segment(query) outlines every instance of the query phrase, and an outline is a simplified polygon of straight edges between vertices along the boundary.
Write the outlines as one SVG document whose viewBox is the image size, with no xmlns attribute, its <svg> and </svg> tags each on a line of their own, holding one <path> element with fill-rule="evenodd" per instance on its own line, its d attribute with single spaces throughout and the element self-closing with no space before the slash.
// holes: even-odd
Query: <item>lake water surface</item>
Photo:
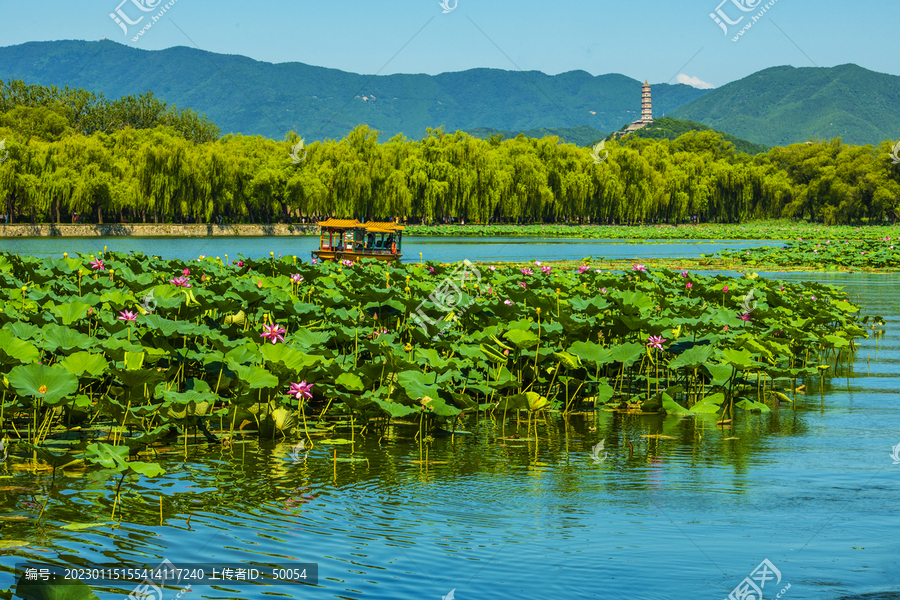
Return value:
<svg viewBox="0 0 900 600">
<path fill-rule="evenodd" d="M 287 458 L 294 440 L 258 441 L 250 438 L 229 448 L 175 445 L 162 453 L 165 477 L 131 486 L 121 506 L 121 523 L 74 531 L 60 529 L 68 522 L 106 523 L 112 506 L 113 486 L 76 471 L 56 477 L 56 490 L 38 528 L 33 525 L 41 509 L 32 496 L 50 489 L 50 474 L 0 471 L 0 540 L 25 540 L 32 544 L 0 556 L 0 590 L 10 585 L 12 565 L 24 559 L 62 564 L 99 563 L 156 564 L 165 558 L 176 564 L 319 564 L 316 586 L 194 588 L 185 598 L 341 598 L 440 599 L 454 590 L 455 599 L 544 598 L 723 599 L 766 558 L 780 571 L 781 581 L 768 581 L 763 598 L 770 599 L 790 584 L 782 599 L 900 599 L 900 467 L 889 454 L 900 441 L 900 288 L 896 274 L 771 274 L 776 278 L 819 281 L 845 286 L 869 313 L 886 317 L 885 335 L 864 340 L 852 371 L 827 380 L 823 391 L 814 380 L 797 402 L 766 414 L 740 414 L 731 431 L 715 427 L 715 418 L 624 415 L 602 411 L 563 418 L 553 415 L 539 425 L 537 441 L 504 439 L 516 433 L 527 439 L 525 424 L 467 418 L 464 434 L 435 437 L 424 465 L 413 426 L 393 425 L 386 436 L 353 434 L 353 444 L 317 444 L 301 465 Z M 504 256 L 536 258 L 573 251 L 567 245 L 541 246 L 530 244 L 498 250 Z M 596 464 L 587 453 L 603 439 L 608 458 Z M 622 246 L 623 252 L 662 251 L 662 245 Z M 449 248 L 434 247 L 434 253 L 459 257 L 459 239 Z M 616 251 L 617 245 L 592 243 L 594 255 Z M 97 592 L 102 599 L 126 597 L 127 593 Z M 351 438 L 350 429 L 338 430 L 334 437 Z M 473 239 L 472 253 L 488 243 Z M 661 434 L 675 439 L 644 437 Z"/>
<path fill-rule="evenodd" d="M 403 240 L 403 261 L 418 261 L 420 252 L 424 260 L 454 262 L 466 259 L 473 261 L 566 260 L 576 260 L 592 255 L 597 258 L 646 260 L 652 258 L 692 258 L 724 248 L 747 248 L 780 244 L 773 241 L 673 240 L 651 240 L 636 243 L 632 240 L 546 239 L 501 237 L 487 238 L 456 237 L 452 238 L 414 237 Z M 310 260 L 311 251 L 318 248 L 319 238 L 315 236 L 291 237 L 212 237 L 194 238 L 178 237 L 156 238 L 120 237 L 98 238 L 0 238 L 0 251 L 36 256 L 61 255 L 65 253 L 96 253 L 106 246 L 112 251 L 130 252 L 137 251 L 150 255 L 187 260 L 203 255 L 236 258 L 240 255 L 257 258 L 267 256 L 272 252 L 278 255 L 295 255 L 306 261 Z"/>
</svg>

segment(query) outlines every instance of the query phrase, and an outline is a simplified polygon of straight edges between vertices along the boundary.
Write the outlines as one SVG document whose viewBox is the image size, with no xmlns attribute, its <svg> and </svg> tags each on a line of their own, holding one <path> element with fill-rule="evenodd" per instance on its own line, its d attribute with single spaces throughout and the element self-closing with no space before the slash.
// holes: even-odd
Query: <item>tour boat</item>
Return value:
<svg viewBox="0 0 900 600">
<path fill-rule="evenodd" d="M 320 227 L 320 245 L 318 250 L 312 251 L 312 256 L 321 260 L 351 261 L 355 262 L 367 257 L 383 261 L 397 261 L 401 258 L 402 236 L 405 226 L 388 222 L 371 222 L 361 223 L 355 220 L 330 219 L 317 223 Z"/>
</svg>

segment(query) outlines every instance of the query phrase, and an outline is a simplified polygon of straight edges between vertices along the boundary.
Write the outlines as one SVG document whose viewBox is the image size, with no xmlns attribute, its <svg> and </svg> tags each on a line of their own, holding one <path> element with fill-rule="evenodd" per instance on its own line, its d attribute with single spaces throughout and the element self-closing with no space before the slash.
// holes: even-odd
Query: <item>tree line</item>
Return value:
<svg viewBox="0 0 900 600">
<path fill-rule="evenodd" d="M 87 92 L 41 88 L 36 91 L 9 84 L 0 88 L 0 140 L 7 139 L 0 154 L 0 211 L 12 216 L 11 222 L 71 222 L 73 213 L 79 213 L 79 222 L 290 222 L 309 215 L 381 220 L 397 217 L 429 223 L 457 217 L 469 222 L 675 223 L 696 217 L 707 221 L 736 222 L 759 218 L 796 217 L 831 224 L 896 220 L 900 211 L 900 165 L 893 164 L 890 141 L 877 147 L 845 145 L 838 139 L 778 147 L 754 156 L 735 151 L 734 145 L 713 131 L 689 132 L 671 141 L 630 137 L 608 143 L 598 154 L 552 137 L 480 140 L 462 132 L 428 131 L 423 140 L 408 140 L 402 134 L 382 142 L 377 131 L 361 125 L 342 139 L 308 143 L 291 159 L 290 153 L 301 138 L 291 131 L 282 142 L 259 136 L 220 135 L 206 118 L 186 109 L 179 111 L 147 95 L 110 102 L 102 99 L 79 104 Z"/>
</svg>

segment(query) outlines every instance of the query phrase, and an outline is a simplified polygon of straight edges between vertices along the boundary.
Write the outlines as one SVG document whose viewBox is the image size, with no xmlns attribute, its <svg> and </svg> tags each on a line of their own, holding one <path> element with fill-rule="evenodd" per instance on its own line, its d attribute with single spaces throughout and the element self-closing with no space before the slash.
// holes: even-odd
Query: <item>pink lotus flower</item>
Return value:
<svg viewBox="0 0 900 600">
<path fill-rule="evenodd" d="M 647 340 L 647 346 L 661 350 L 663 349 L 662 343 L 666 341 L 666 339 L 659 336 L 649 336 Z"/>
<path fill-rule="evenodd" d="M 434 274 L 435 273 L 435 269 L 431 266 L 429 266 L 428 269 L 430 274 Z"/>
<path fill-rule="evenodd" d="M 102 259 L 96 259 L 90 263 L 90 265 L 94 271 L 95 270 L 105 271 L 105 266 Z"/>
<path fill-rule="evenodd" d="M 545 266 L 541 267 L 541 269 L 544 274 L 550 274 L 552 270 L 552 267 L 550 266 Z"/>
<path fill-rule="evenodd" d="M 135 322 L 137 314 L 133 312 L 125 310 L 126 311 L 121 311 L 118 320 L 122 320 L 128 322 Z"/>
<path fill-rule="evenodd" d="M 488 268 L 492 271 L 496 271 L 496 266 L 491 266 Z"/>
<path fill-rule="evenodd" d="M 522 287 L 527 289 L 527 284 L 524 282 L 519 282 L 518 285 Z"/>
<path fill-rule="evenodd" d="M 578 273 L 581 274 L 582 274 L 589 270 L 591 268 L 587 265 L 583 265 L 578 268 Z"/>
<path fill-rule="evenodd" d="M 535 264 L 537 266 L 541 266 L 542 263 L 539 261 L 535 261 L 534 265 Z"/>
<path fill-rule="evenodd" d="M 743 321 L 748 322 L 752 321 L 752 318 L 749 313 L 744 313 L 739 316 L 739 318 Z"/>
<path fill-rule="evenodd" d="M 298 273 L 294 273 L 296 274 L 292 274 L 290 278 L 293 283 L 299 283 L 303 281 L 305 279 Z"/>
<path fill-rule="evenodd" d="M 298 383 L 291 383 L 288 395 L 294 396 L 298 400 L 303 398 L 310 399 L 313 397 L 311 391 L 313 384 L 308 384 L 305 380 Z"/>
<path fill-rule="evenodd" d="M 346 259 L 341 261 L 341 264 L 346 267 L 352 267 L 354 263 L 350 260 Z"/>
<path fill-rule="evenodd" d="M 687 284 L 686 282 L 686 289 L 691 290 L 693 286 L 692 282 L 688 282 Z"/>
<path fill-rule="evenodd" d="M 182 273 L 184 277 L 185 276 L 186 277 L 190 275 L 190 270 L 187 268 L 185 268 Z"/>
<path fill-rule="evenodd" d="M 260 337 L 267 339 L 273 344 L 275 344 L 279 341 L 284 341 L 284 335 L 287 330 L 276 323 L 273 325 L 263 325 L 264 333 L 260 334 Z"/>
<path fill-rule="evenodd" d="M 729 289 L 727 285 L 726 284 L 723 288 L 723 293 L 727 293 Z"/>
<path fill-rule="evenodd" d="M 520 270 L 523 275 L 527 275 L 528 276 L 533 275 L 533 270 L 529 268 L 522 268 Z"/>
<path fill-rule="evenodd" d="M 241 260 L 236 263 L 238 267 L 242 267 L 244 266 L 244 262 Z"/>
<path fill-rule="evenodd" d="M 635 271 L 642 272 L 646 272 L 647 270 L 646 266 L 642 264 L 636 264 L 632 266 L 632 270 Z"/>
<path fill-rule="evenodd" d="M 389 333 L 388 332 L 388 330 L 384 328 L 380 329 L 376 329 L 374 332 L 374 337 L 376 338 L 380 335 Z"/>
<path fill-rule="evenodd" d="M 513 302 L 509 299 L 507 299 L 503 302 L 508 306 L 512 306 L 513 304 Z"/>
<path fill-rule="evenodd" d="M 680 274 L 682 278 L 687 278 L 689 275 L 689 271 L 681 271 Z"/>
<path fill-rule="evenodd" d="M 173 284 L 177 287 L 181 287 L 190 288 L 191 286 L 187 277 L 180 276 L 168 281 Z"/>
<path fill-rule="evenodd" d="M 600 290 L 601 294 L 605 294 L 607 293 L 607 289 L 605 288 L 600 288 Z"/>
<path fill-rule="evenodd" d="M 727 333 L 729 328 L 728 325 L 725 325 L 723 328 L 723 332 L 726 332 Z"/>
<path fill-rule="evenodd" d="M 318 258 L 313 258 L 312 260 L 312 264 L 315 265 L 317 264 L 318 260 Z"/>
</svg>

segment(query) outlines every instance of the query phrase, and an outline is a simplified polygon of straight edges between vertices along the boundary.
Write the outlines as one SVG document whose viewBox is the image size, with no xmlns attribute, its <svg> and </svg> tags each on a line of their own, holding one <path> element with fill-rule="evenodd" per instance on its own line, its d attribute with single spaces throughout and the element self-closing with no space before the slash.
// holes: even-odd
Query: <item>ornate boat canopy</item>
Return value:
<svg viewBox="0 0 900 600">
<path fill-rule="evenodd" d="M 355 219 L 346 220 L 330 218 L 330 219 L 318 223 L 319 226 L 329 228 L 350 229 L 362 227 L 364 225 Z"/>
</svg>

